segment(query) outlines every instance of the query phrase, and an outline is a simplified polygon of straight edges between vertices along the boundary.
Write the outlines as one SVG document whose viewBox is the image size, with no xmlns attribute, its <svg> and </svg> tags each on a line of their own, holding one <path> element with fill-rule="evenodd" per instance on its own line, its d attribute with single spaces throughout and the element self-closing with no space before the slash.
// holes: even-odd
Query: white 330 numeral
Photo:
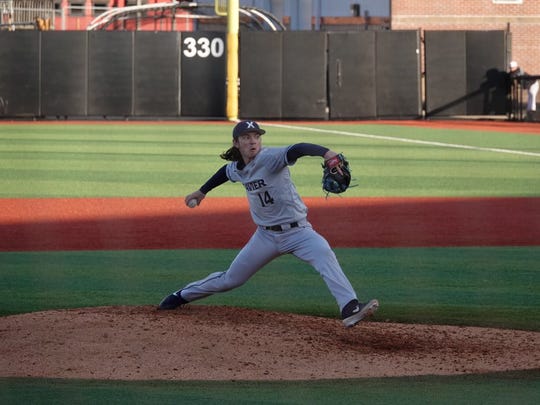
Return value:
<svg viewBox="0 0 540 405">
<path fill-rule="evenodd" d="M 197 56 L 202 58 L 206 58 L 210 56 L 217 58 L 222 56 L 225 48 L 223 39 L 217 38 L 210 39 L 206 37 L 202 37 L 198 39 L 191 37 L 186 37 L 183 42 L 185 47 L 183 51 L 184 56 L 190 58 Z"/>
</svg>

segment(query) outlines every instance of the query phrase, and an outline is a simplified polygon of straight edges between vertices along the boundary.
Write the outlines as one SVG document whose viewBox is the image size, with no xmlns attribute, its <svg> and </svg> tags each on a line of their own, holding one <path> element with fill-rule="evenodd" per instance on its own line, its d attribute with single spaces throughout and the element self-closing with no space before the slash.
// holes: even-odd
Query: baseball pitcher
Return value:
<svg viewBox="0 0 540 405">
<path fill-rule="evenodd" d="M 301 143 L 283 147 L 262 147 L 262 135 L 266 132 L 256 121 L 240 121 L 234 128 L 232 135 L 232 147 L 222 154 L 221 158 L 230 162 L 220 168 L 202 187 L 185 197 L 185 204 L 192 207 L 199 206 L 211 190 L 229 181 L 242 183 L 248 198 L 251 216 L 257 227 L 250 240 L 240 251 L 227 270 L 213 273 L 200 280 L 192 282 L 164 298 L 159 305 L 159 309 L 170 310 L 196 300 L 241 286 L 261 268 L 280 255 L 291 254 L 308 263 L 320 274 L 337 303 L 344 326 L 351 327 L 377 310 L 379 303 L 375 298 L 365 303 L 359 303 L 355 291 L 343 271 L 326 239 L 315 231 L 307 219 L 307 208 L 298 193 L 291 179 L 290 168 L 302 156 L 319 156 L 323 158 L 323 189 L 328 193 L 343 193 L 350 185 L 350 167 L 343 155 L 316 144 Z"/>
</svg>

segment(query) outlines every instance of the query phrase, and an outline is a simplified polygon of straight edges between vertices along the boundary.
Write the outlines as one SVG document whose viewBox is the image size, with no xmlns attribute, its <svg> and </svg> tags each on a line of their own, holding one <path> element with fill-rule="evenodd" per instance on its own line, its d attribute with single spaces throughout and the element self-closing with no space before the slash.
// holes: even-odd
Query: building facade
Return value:
<svg viewBox="0 0 540 405">
<path fill-rule="evenodd" d="M 391 9 L 391 29 L 396 30 L 408 30 L 412 29 L 431 30 L 508 30 L 511 34 L 511 59 L 517 60 L 523 69 L 530 74 L 540 75 L 540 0 L 397 0 L 392 0 Z"/>
</svg>

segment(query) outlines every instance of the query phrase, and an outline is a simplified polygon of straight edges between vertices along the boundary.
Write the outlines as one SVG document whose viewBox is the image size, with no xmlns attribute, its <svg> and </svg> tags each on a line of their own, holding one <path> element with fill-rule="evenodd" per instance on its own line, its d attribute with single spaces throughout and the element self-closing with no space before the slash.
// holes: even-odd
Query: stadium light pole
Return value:
<svg viewBox="0 0 540 405">
<path fill-rule="evenodd" d="M 226 110 L 227 118 L 231 121 L 237 120 L 238 116 L 238 94 L 239 50 L 239 0 L 228 0 L 227 3 L 227 97 Z"/>
</svg>

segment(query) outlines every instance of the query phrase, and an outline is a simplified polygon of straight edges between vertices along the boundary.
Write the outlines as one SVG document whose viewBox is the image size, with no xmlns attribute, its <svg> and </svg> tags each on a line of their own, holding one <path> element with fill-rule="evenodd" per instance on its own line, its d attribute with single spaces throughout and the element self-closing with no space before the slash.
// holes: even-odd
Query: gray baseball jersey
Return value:
<svg viewBox="0 0 540 405">
<path fill-rule="evenodd" d="M 229 162 L 225 168 L 226 175 L 230 181 L 242 183 L 247 193 L 252 217 L 258 227 L 248 242 L 241 250 L 226 271 L 210 273 L 206 278 L 190 283 L 176 293 L 186 301 L 191 302 L 219 292 L 227 291 L 240 286 L 269 262 L 282 254 L 291 254 L 313 266 L 321 276 L 342 310 L 348 302 L 356 298 L 356 293 L 340 266 L 334 253 L 326 239 L 316 232 L 306 218 L 307 208 L 298 193 L 291 179 L 289 168 L 295 161 L 288 162 L 287 153 L 290 147 L 262 148 L 255 158 L 239 170 L 237 162 Z"/>
<path fill-rule="evenodd" d="M 227 165 L 226 172 L 230 181 L 242 183 L 246 191 L 253 220 L 258 226 L 269 226 L 287 224 L 304 220 L 307 215 L 307 208 L 298 193 L 291 179 L 291 175 L 288 167 L 296 162 L 287 162 L 287 152 L 290 147 L 283 147 L 279 148 L 263 148 L 252 161 L 240 170 L 237 169 L 237 162 L 232 162 Z"/>
</svg>

